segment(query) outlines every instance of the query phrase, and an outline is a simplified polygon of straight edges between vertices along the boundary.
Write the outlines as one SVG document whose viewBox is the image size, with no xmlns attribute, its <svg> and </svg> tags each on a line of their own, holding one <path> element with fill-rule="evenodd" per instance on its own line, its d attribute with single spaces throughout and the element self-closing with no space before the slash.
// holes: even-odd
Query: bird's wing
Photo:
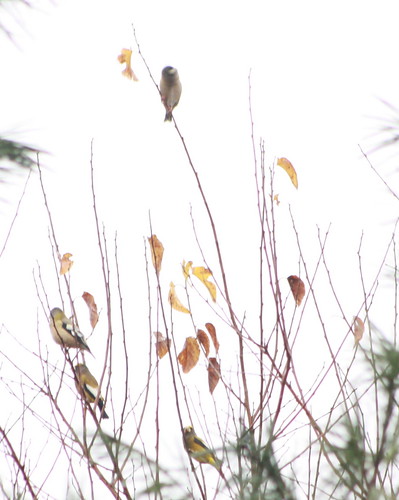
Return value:
<svg viewBox="0 0 399 500">
<path fill-rule="evenodd" d="M 62 328 L 67 332 L 73 337 L 75 337 L 75 330 L 73 327 L 72 321 L 71 323 L 67 318 L 62 320 Z"/>
<path fill-rule="evenodd" d="M 83 384 L 85 392 L 87 392 L 90 397 L 93 398 L 93 402 L 95 400 L 98 394 L 98 388 L 94 388 L 93 386 L 89 385 L 86 383 Z"/>
<path fill-rule="evenodd" d="M 195 443 L 201 447 L 204 451 L 206 451 L 204 450 L 209 451 L 208 447 L 205 444 L 201 439 L 196 436 L 195 438 L 194 436 L 194 443 Z"/>
<path fill-rule="evenodd" d="M 63 321 L 62 326 L 72 337 L 78 340 L 81 344 L 83 346 L 90 351 L 90 350 L 85 339 L 83 334 L 82 333 L 77 327 L 73 325 L 72 321 L 68 319 L 64 320 Z"/>
</svg>

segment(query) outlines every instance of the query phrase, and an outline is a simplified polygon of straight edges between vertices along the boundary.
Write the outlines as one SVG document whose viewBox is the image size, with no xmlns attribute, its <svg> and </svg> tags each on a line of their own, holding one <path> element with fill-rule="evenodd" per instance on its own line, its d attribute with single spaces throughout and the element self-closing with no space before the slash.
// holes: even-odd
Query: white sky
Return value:
<svg viewBox="0 0 399 500">
<path fill-rule="evenodd" d="M 256 140 L 264 139 L 268 164 L 281 155 L 289 158 L 297 170 L 300 188 L 296 192 L 285 173 L 277 167 L 275 189 L 282 201 L 277 210 L 281 239 L 280 273 L 288 295 L 287 275 L 299 273 L 297 249 L 287 209 L 290 205 L 310 267 L 313 271 L 319 253 L 317 226 L 324 233 L 331 222 L 327 257 L 348 317 L 356 313 L 362 302 L 357 256 L 360 237 L 364 230 L 363 253 L 367 279 L 375 276 L 390 238 L 399 206 L 368 166 L 358 147 L 371 148 L 369 137 L 390 114 L 379 98 L 399 107 L 398 27 L 399 7 L 398 1 L 278 1 L 205 1 L 195 4 L 183 1 L 112 2 L 72 0 L 66 3 L 42 1 L 36 9 L 17 8 L 18 25 L 8 18 L 7 25 L 14 34 L 14 43 L 1 36 L 0 134 L 31 144 L 50 153 L 41 157 L 44 183 L 61 252 L 73 253 L 72 287 L 82 329 L 89 331 L 86 308 L 79 296 L 86 290 L 94 294 L 100 309 L 105 307 L 90 193 L 90 140 L 94 139 L 94 172 L 100 222 L 104 222 L 112 256 L 114 235 L 117 230 L 127 323 L 135 345 L 147 352 L 147 298 L 143 238 L 149 235 L 148 215 L 150 210 L 153 229 L 166 248 L 162 276 L 165 294 L 171 279 L 181 286 L 180 262 L 184 259 L 203 265 L 191 228 L 190 204 L 210 268 L 218 268 L 207 218 L 175 127 L 163 122 L 164 108 L 135 47 L 132 27 L 134 23 L 141 49 L 157 82 L 164 65 L 177 66 L 184 90 L 175 115 L 203 185 L 216 222 L 236 309 L 254 328 L 257 323 L 257 250 L 259 238 L 248 105 L 248 77 L 251 70 L 252 101 Z M 55 361 L 61 355 L 51 339 L 32 279 L 39 264 L 51 306 L 60 305 L 48 236 L 48 224 L 37 175 L 30 180 L 11 238 L 0 262 L 0 320 L 17 339 L 34 351 L 36 343 L 36 317 L 39 313 L 39 331 Z M 0 206 L 0 245 L 6 236 L 26 178 L 20 174 L 1 186 L 4 201 Z M 369 157 L 397 193 L 397 161 L 387 149 Z M 135 83 L 123 78 L 117 57 L 122 48 L 133 48 L 132 66 L 140 81 Z M 96 368 L 101 370 L 102 334 L 106 327 L 100 324 L 93 336 Z M 177 318 L 175 327 L 182 339 L 192 331 L 189 320 Z M 340 316 L 326 307 L 327 320 L 339 324 Z M 319 344 L 305 338 L 304 345 L 310 354 Z M 209 318 L 206 313 L 195 320 L 200 328 Z M 385 317 L 376 317 L 375 321 L 384 325 Z M 352 356 L 352 338 L 346 351 Z M 140 349 L 134 362 L 140 364 Z M 22 303 L 28 309 L 21 315 Z"/>
</svg>

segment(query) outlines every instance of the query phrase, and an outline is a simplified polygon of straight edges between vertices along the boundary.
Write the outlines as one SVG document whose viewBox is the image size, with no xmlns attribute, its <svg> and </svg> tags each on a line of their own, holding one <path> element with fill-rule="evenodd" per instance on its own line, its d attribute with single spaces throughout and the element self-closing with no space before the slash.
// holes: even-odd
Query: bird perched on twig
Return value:
<svg viewBox="0 0 399 500">
<path fill-rule="evenodd" d="M 222 462 L 216 457 L 213 451 L 209 449 L 205 443 L 197 436 L 192 426 L 188 426 L 183 429 L 183 438 L 184 446 L 189 455 L 196 460 L 201 463 L 209 464 L 215 467 L 224 479 L 224 475 L 221 469 Z"/>
<path fill-rule="evenodd" d="M 172 121 L 172 114 L 173 110 L 179 102 L 182 90 L 182 87 L 180 82 L 179 75 L 177 69 L 170 66 L 166 66 L 162 71 L 162 74 L 160 84 L 161 99 L 164 105 L 166 110 L 165 121 Z"/>
<path fill-rule="evenodd" d="M 76 376 L 75 385 L 79 393 L 87 403 L 94 403 L 98 395 L 98 406 L 100 410 L 101 414 L 101 418 L 107 419 L 109 418 L 105 410 L 105 403 L 103 398 L 99 392 L 99 388 L 98 383 L 94 376 L 93 376 L 85 364 L 77 364 L 74 368 Z"/>
<path fill-rule="evenodd" d="M 76 348 L 86 350 L 91 352 L 83 335 L 74 323 L 70 319 L 69 320 L 61 309 L 56 307 L 52 309 L 50 313 L 49 324 L 53 339 L 58 344 L 68 348 Z"/>
</svg>

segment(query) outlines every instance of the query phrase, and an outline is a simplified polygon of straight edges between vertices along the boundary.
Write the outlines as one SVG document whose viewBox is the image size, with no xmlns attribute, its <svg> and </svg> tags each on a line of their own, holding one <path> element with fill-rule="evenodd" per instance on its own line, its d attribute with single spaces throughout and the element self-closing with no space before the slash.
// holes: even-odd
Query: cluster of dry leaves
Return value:
<svg viewBox="0 0 399 500">
<path fill-rule="evenodd" d="M 220 365 L 216 357 L 209 357 L 211 346 L 211 341 L 217 356 L 219 349 L 219 343 L 216 332 L 216 329 L 212 323 L 205 323 L 207 334 L 203 329 L 198 329 L 195 337 L 191 336 L 186 338 L 183 348 L 177 358 L 182 368 L 183 373 L 187 373 L 193 369 L 198 362 L 202 350 L 208 361 L 208 379 L 209 389 L 212 394 L 220 379 Z M 183 275 L 186 280 L 191 276 L 195 276 L 207 289 L 211 297 L 212 301 L 216 302 L 216 285 L 208 279 L 212 277 L 212 272 L 208 269 L 202 266 L 193 266 L 193 262 L 189 261 L 182 264 Z M 148 238 L 151 251 L 152 261 L 157 275 L 160 274 L 164 248 L 162 244 L 155 234 Z M 157 354 L 160 359 L 170 352 L 171 339 L 167 338 L 160 332 L 154 332 L 156 340 L 156 350 Z M 176 293 L 175 286 L 171 281 L 168 296 L 168 300 L 172 308 L 185 314 L 191 314 L 190 310 L 181 302 Z"/>
</svg>

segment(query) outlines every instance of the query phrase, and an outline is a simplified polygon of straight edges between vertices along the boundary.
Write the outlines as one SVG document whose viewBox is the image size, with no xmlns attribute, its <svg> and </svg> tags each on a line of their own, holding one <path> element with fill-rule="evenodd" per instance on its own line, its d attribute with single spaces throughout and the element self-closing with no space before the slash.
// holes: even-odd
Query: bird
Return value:
<svg viewBox="0 0 399 500">
<path fill-rule="evenodd" d="M 76 388 L 79 393 L 87 403 L 94 403 L 99 393 L 98 383 L 94 376 L 93 376 L 85 364 L 77 364 L 74 368 L 76 376 L 75 384 Z M 101 418 L 108 419 L 109 417 L 105 411 L 105 403 L 103 398 L 100 393 L 98 400 L 98 406 L 100 410 L 101 414 Z"/>
<path fill-rule="evenodd" d="M 53 339 L 58 344 L 68 348 L 76 348 L 86 350 L 91 353 L 90 349 L 83 335 L 77 327 L 71 320 L 67 318 L 64 312 L 59 308 L 57 307 L 52 309 L 50 313 L 49 324 Z"/>
<path fill-rule="evenodd" d="M 183 440 L 184 446 L 186 450 L 189 455 L 200 463 L 209 464 L 213 466 L 218 470 L 222 477 L 224 477 L 221 468 L 222 463 L 208 447 L 196 434 L 192 426 L 186 426 L 183 430 Z"/>
<path fill-rule="evenodd" d="M 172 112 L 179 102 L 182 90 L 178 72 L 176 68 L 170 66 L 166 66 L 162 71 L 160 86 L 161 99 L 166 109 L 166 113 L 164 121 L 172 121 Z"/>
</svg>

